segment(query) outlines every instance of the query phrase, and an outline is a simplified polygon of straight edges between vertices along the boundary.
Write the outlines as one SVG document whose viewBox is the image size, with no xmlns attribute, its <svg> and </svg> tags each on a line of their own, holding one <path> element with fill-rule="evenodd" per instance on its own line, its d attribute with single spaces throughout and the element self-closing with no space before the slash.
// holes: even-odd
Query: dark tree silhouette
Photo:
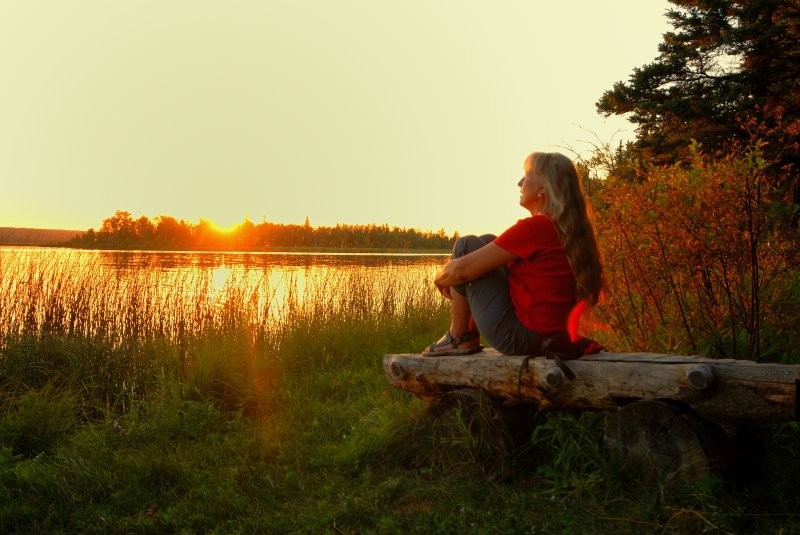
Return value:
<svg viewBox="0 0 800 535">
<path fill-rule="evenodd" d="M 691 139 L 697 139 L 708 154 L 721 155 L 735 146 L 761 140 L 766 160 L 776 163 L 768 175 L 792 206 L 800 204 L 800 185 L 797 166 L 800 161 L 800 3 L 796 0 L 669 0 L 673 6 L 667 13 L 674 30 L 666 33 L 659 48 L 660 54 L 652 63 L 634 69 L 628 81 L 616 83 L 597 103 L 597 110 L 604 115 L 626 115 L 637 127 L 636 142 L 628 149 L 641 161 L 662 164 L 691 159 L 688 146 Z"/>
</svg>

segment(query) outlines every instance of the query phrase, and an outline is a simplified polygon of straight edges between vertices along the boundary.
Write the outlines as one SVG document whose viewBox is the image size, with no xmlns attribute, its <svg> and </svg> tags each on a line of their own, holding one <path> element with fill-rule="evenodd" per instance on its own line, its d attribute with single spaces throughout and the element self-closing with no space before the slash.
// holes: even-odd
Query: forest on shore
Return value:
<svg viewBox="0 0 800 535">
<path fill-rule="evenodd" d="M 0 227 L 0 245 L 17 246 L 49 246 L 58 245 L 82 235 L 83 231 L 70 230 L 66 229 L 50 229 L 17 227 Z"/>
<path fill-rule="evenodd" d="M 216 250 L 259 251 L 292 248 L 315 249 L 388 249 L 449 250 L 458 235 L 448 236 L 443 228 L 435 232 L 411 228 L 391 227 L 386 224 L 353 225 L 339 224 L 333 227 L 312 227 L 307 217 L 304 225 L 264 222 L 256 224 L 246 218 L 242 223 L 229 230 L 221 230 L 210 221 L 202 219 L 196 225 L 164 214 L 152 219 L 144 216 L 134 219 L 130 212 L 118 210 L 114 215 L 104 220 L 98 232 L 91 229 L 67 242 L 67 246 L 84 248 L 105 249 L 166 250 Z"/>
</svg>

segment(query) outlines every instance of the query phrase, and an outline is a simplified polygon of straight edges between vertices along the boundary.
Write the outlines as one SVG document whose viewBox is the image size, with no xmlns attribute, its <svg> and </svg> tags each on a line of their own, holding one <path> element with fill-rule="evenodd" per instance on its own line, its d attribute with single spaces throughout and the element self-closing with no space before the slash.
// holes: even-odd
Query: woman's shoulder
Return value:
<svg viewBox="0 0 800 535">
<path fill-rule="evenodd" d="M 496 240 L 498 244 L 502 244 L 509 240 L 529 240 L 533 238 L 538 241 L 542 239 L 548 240 L 557 234 L 554 224 L 548 216 L 540 214 L 536 214 L 519 220 L 507 230 Z"/>
<path fill-rule="evenodd" d="M 547 215 L 541 214 L 537 214 L 518 220 L 515 226 L 525 227 L 535 229 L 545 229 L 554 228 L 554 223 Z"/>
</svg>

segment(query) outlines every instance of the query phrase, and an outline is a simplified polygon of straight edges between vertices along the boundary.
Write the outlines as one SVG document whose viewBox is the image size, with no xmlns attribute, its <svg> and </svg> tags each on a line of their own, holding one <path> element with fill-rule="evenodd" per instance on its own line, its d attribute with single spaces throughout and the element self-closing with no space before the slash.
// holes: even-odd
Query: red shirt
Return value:
<svg viewBox="0 0 800 535">
<path fill-rule="evenodd" d="M 518 319 L 530 330 L 544 335 L 556 332 L 566 332 L 568 314 L 576 303 L 576 283 L 562 246 L 559 234 L 551 220 L 542 214 L 520 220 L 496 239 L 494 243 L 509 252 L 519 257 L 508 264 L 510 294 Z"/>
</svg>

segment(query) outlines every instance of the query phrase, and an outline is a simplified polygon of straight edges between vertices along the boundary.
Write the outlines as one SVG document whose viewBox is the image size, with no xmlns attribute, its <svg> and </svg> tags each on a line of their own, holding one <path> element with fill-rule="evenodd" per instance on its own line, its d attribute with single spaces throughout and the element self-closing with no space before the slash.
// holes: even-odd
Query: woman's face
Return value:
<svg viewBox="0 0 800 535">
<path fill-rule="evenodd" d="M 533 214 L 541 212 L 545 204 L 545 194 L 544 189 L 538 177 L 534 174 L 529 161 L 524 165 L 525 175 L 519 180 L 518 185 L 520 188 L 520 199 L 519 204 L 528 210 Z"/>
</svg>

